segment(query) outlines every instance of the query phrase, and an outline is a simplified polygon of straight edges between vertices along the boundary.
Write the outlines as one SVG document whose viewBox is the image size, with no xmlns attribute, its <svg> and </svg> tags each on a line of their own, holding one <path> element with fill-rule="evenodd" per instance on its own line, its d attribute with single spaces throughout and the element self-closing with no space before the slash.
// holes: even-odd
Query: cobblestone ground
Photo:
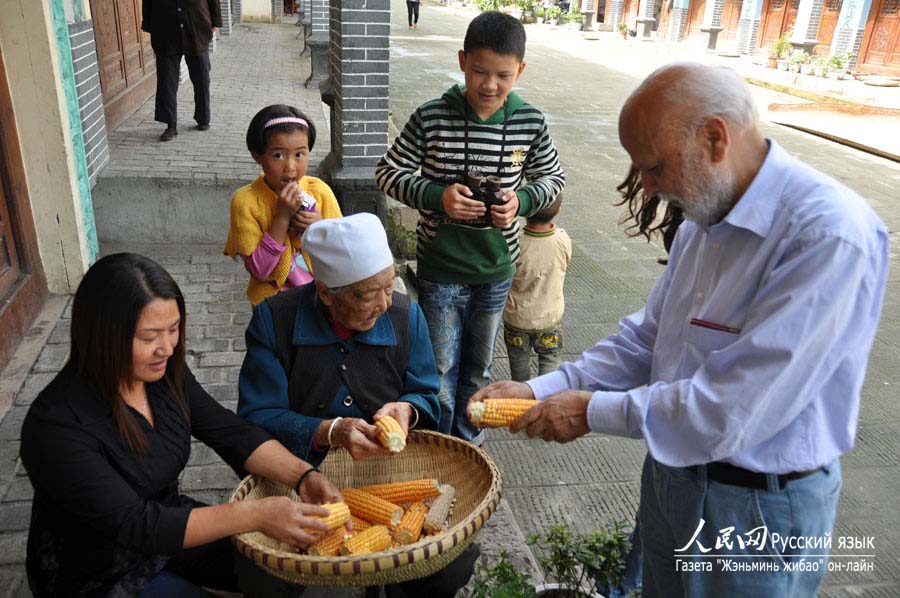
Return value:
<svg viewBox="0 0 900 598">
<path fill-rule="evenodd" d="M 574 257 L 567 281 L 566 350 L 570 358 L 615 329 L 618 318 L 640 307 L 661 268 L 655 260 L 664 254 L 661 244 L 626 239 L 618 225 L 613 190 L 625 171 L 628 162 L 616 139 L 616 119 L 619 106 L 640 78 L 671 53 L 643 51 L 621 63 L 613 34 L 595 34 L 592 42 L 569 32 L 529 27 L 528 65 L 518 87 L 526 99 L 545 111 L 570 179 L 560 222 L 574 240 Z M 251 114 L 264 104 L 283 100 L 299 106 L 320 122 L 318 96 L 301 85 L 308 73 L 308 58 L 298 58 L 299 43 L 289 25 L 240 25 L 213 56 L 214 123 L 208 134 L 190 130 L 190 84 L 180 90 L 181 135 L 168 145 L 155 142 L 162 128 L 152 122 L 152 101 L 111 135 L 112 163 L 104 176 L 157 176 L 166 172 L 174 180 L 208 181 L 210 176 L 229 180 L 255 176 L 256 170 L 243 148 L 244 130 Z M 592 435 L 566 446 L 548 445 L 493 431 L 484 445 L 504 473 L 505 499 L 479 539 L 489 557 L 503 548 L 515 550 L 523 564 L 530 559 L 523 537 L 560 521 L 586 531 L 615 520 L 630 520 L 637 505 L 638 474 L 645 450 L 641 442 Z M 858 447 L 844 458 L 844 486 L 835 536 L 875 537 L 873 572 L 829 574 L 821 596 L 900 596 L 898 493 L 900 489 L 900 425 L 894 390 L 900 383 L 900 330 L 897 249 L 893 249 L 888 293 L 864 391 Z M 162 262 L 181 285 L 187 301 L 189 363 L 209 391 L 228 408 L 235 408 L 238 371 L 244 350 L 243 333 L 251 313 L 243 292 L 246 279 L 241 267 L 220 255 L 220 245 L 104 245 L 103 253 L 125 250 L 142 252 Z M 18 458 L 19 431 L 28 405 L 61 367 L 67 356 L 69 309 L 65 310 L 0 425 L 0 595 L 28 595 L 23 566 L 32 491 Z M 406 29 L 404 4 L 395 2 L 392 27 L 391 100 L 393 124 L 401 127 L 415 106 L 462 80 L 455 58 L 470 14 L 425 2 L 418 31 Z M 895 232 L 900 214 L 894 200 L 900 181 L 899 165 L 799 133 L 765 124 L 765 132 L 793 152 L 861 192 Z M 196 443 L 183 477 L 182 488 L 199 498 L 213 503 L 225 500 L 238 479 L 208 448 Z M 506 378 L 508 370 L 500 347 L 494 377 Z M 327 135 L 323 125 L 314 158 L 327 153 Z M 795 101 L 760 91 L 760 101 Z M 329 596 L 351 596 L 357 593 L 323 592 Z"/>
</svg>

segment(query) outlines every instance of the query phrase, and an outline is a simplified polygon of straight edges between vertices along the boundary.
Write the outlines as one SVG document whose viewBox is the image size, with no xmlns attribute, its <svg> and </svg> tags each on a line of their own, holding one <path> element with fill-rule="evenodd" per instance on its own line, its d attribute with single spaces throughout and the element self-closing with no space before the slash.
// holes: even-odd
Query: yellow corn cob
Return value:
<svg viewBox="0 0 900 598">
<path fill-rule="evenodd" d="M 395 453 L 403 450 L 406 445 L 406 434 L 398 422 L 391 416 L 384 416 L 375 422 L 375 426 L 379 428 L 379 442 L 386 448 Z"/>
<path fill-rule="evenodd" d="M 331 530 L 321 537 L 312 545 L 308 548 L 308 554 L 316 556 L 336 556 L 341 545 L 352 536 L 342 525 Z"/>
<path fill-rule="evenodd" d="M 425 529 L 430 533 L 437 533 L 446 530 L 447 526 L 447 522 L 454 499 L 456 491 L 454 487 L 448 484 L 443 484 L 441 487 L 441 494 L 432 503 L 425 517 L 424 524 Z"/>
<path fill-rule="evenodd" d="M 326 517 L 317 517 L 324 521 L 329 527 L 330 530 L 344 525 L 350 518 L 350 511 L 347 505 L 341 501 L 337 503 L 322 504 L 321 506 L 329 510 L 330 514 Z"/>
<path fill-rule="evenodd" d="M 352 527 L 353 533 L 357 533 L 366 529 L 372 526 L 371 523 L 355 515 L 351 515 Z"/>
<path fill-rule="evenodd" d="M 352 514 L 372 523 L 394 527 L 399 523 L 403 510 L 400 506 L 361 490 L 353 488 L 346 488 L 341 491 L 346 503 Z"/>
<path fill-rule="evenodd" d="M 473 403 L 470 409 L 472 423 L 485 428 L 508 426 L 514 422 L 539 401 L 530 399 L 519 399 L 495 398 L 493 399 L 486 399 L 482 402 Z"/>
<path fill-rule="evenodd" d="M 411 504 L 404 514 L 398 526 L 394 532 L 394 540 L 400 544 L 409 544 L 417 541 L 421 533 L 424 523 L 425 516 L 429 508 L 424 502 L 419 501 Z"/>
<path fill-rule="evenodd" d="M 388 528 L 382 525 L 375 525 L 355 535 L 344 543 L 339 549 L 341 555 L 355 555 L 382 551 L 390 547 L 391 543 L 391 537 Z"/>
<path fill-rule="evenodd" d="M 430 498 L 437 497 L 440 493 L 440 485 L 436 479 L 419 479 L 400 482 L 363 486 L 359 489 L 394 503 L 403 503 L 414 502 Z"/>
</svg>

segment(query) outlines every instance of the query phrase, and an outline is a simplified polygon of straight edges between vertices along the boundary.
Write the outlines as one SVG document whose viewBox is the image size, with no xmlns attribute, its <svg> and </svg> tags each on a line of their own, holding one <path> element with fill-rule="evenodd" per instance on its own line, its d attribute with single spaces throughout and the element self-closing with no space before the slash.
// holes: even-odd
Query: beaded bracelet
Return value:
<svg viewBox="0 0 900 598">
<path fill-rule="evenodd" d="M 319 469 L 316 467 L 311 467 L 302 474 L 299 478 L 295 485 L 294 489 L 297 494 L 300 495 L 300 487 L 303 482 L 307 476 L 313 472 L 319 472 Z"/>
</svg>

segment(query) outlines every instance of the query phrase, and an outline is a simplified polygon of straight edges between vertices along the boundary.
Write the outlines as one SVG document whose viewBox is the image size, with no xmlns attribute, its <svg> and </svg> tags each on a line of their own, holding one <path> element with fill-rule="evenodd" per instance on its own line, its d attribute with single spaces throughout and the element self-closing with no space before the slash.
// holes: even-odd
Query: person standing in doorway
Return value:
<svg viewBox="0 0 900 598">
<path fill-rule="evenodd" d="M 218 0 L 143 0 L 142 11 L 142 30 L 151 34 L 151 44 L 156 57 L 157 77 L 157 87 L 154 119 L 168 126 L 159 141 L 168 141 L 177 136 L 177 96 L 181 60 L 184 56 L 194 90 L 194 117 L 199 131 L 207 131 L 210 126 L 210 78 L 209 43 L 222 24 L 221 12 Z"/>
<path fill-rule="evenodd" d="M 409 29 L 417 29 L 417 25 L 419 17 L 420 0 L 407 0 L 408 17 Z"/>
</svg>

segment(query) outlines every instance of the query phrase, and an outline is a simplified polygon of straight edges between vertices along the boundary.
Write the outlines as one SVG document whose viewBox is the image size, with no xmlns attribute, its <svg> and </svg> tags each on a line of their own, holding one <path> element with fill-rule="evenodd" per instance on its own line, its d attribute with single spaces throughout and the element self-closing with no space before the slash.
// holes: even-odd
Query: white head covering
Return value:
<svg viewBox="0 0 900 598">
<path fill-rule="evenodd" d="M 344 218 L 320 220 L 309 226 L 301 238 L 302 248 L 310 257 L 315 278 L 330 288 L 334 288 L 352 284 L 373 276 L 394 263 L 385 231 L 378 217 L 370 213 L 358 213 Z"/>
</svg>

